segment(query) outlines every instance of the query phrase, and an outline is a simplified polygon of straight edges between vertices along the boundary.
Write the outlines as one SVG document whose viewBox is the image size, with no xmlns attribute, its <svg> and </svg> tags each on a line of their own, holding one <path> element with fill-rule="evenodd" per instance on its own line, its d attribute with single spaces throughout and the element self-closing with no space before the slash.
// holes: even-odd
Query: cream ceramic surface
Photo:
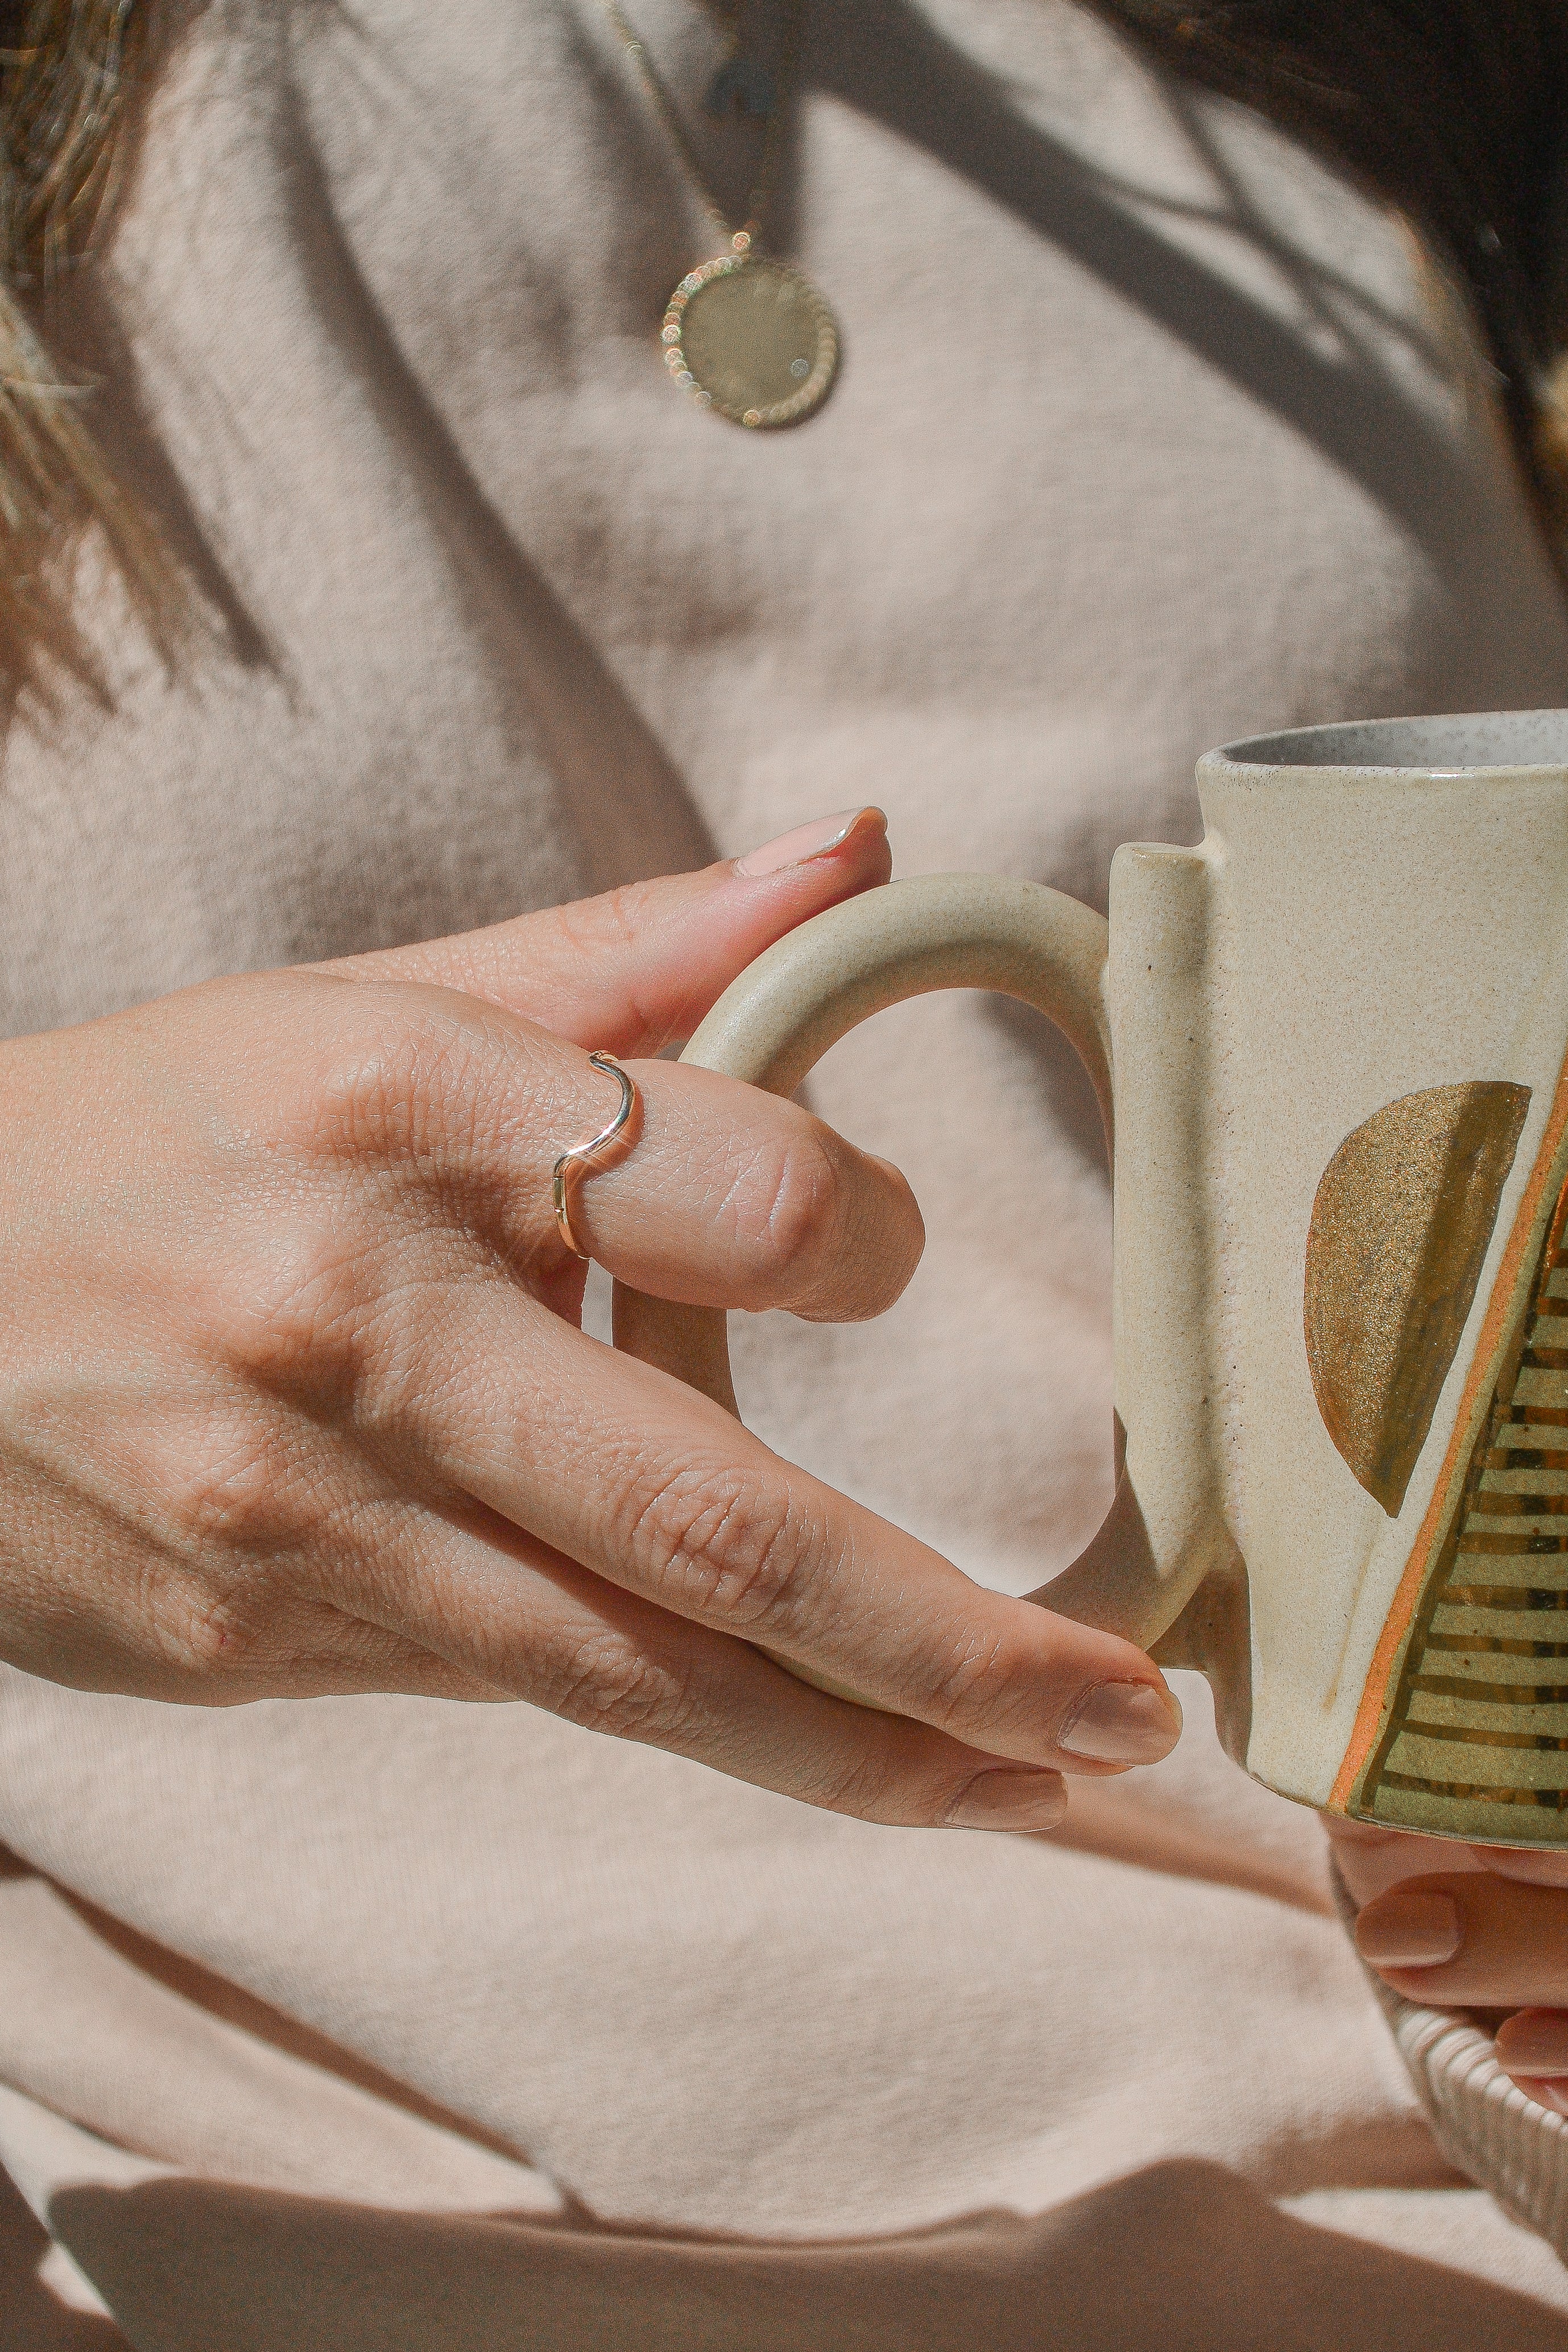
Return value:
<svg viewBox="0 0 1568 2352">
<path fill-rule="evenodd" d="M 898 884 L 826 914 L 770 950 L 726 993 L 686 1057 L 789 1092 L 832 1041 L 876 1007 L 937 986 L 997 988 L 1040 1006 L 1071 1036 L 1115 1119 L 1115 1367 L 1124 1465 L 1110 1517 L 1088 1550 L 1040 1596 L 1207 1672 L 1230 1748 L 1266 1784 L 1301 1801 L 1469 1838 L 1552 1843 L 1568 1837 L 1568 1293 L 1556 1320 L 1552 1213 L 1564 1186 L 1563 1068 L 1568 1042 L 1568 712 L 1537 712 L 1327 727 L 1233 745 L 1198 764 L 1205 837 L 1196 849 L 1125 845 L 1113 863 L 1110 923 L 1040 886 L 962 875 Z M 1322 1187 L 1315 1254 L 1347 1267 L 1342 1324 L 1364 1273 L 1371 1352 L 1345 1357 L 1346 1412 L 1363 1363 L 1402 1357 L 1403 1461 L 1391 1486 L 1332 1431 L 1333 1367 L 1309 1360 L 1308 1240 Z M 617 1337 L 731 1404 L 720 1318 L 622 1296 Z M 1563 1431 L 1560 1464 L 1550 1429 L 1501 1427 L 1515 1397 Z M 1412 1201 L 1433 1242 L 1424 1256 L 1410 1237 Z"/>
</svg>

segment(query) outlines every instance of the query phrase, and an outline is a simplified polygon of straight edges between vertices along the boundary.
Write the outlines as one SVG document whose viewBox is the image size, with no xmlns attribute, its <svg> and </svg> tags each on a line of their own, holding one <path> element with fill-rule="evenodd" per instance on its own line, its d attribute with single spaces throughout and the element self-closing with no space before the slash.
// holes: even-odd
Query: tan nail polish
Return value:
<svg viewBox="0 0 1568 2352">
<path fill-rule="evenodd" d="M 1555 2010 L 1518 2013 L 1505 2021 L 1497 2033 L 1498 2059 L 1511 2074 L 1568 2078 L 1568 2014 Z"/>
<path fill-rule="evenodd" d="M 826 855 L 841 846 L 863 823 L 886 834 L 886 816 L 878 807 L 862 806 L 798 826 L 749 853 L 737 862 L 736 874 L 749 878 L 761 878 Z"/>
<path fill-rule="evenodd" d="M 1364 1959 L 1375 1968 L 1418 1968 L 1440 1965 L 1455 1958 L 1464 1938 L 1458 1908 L 1450 1895 L 1438 1891 L 1396 1887 L 1366 1906 L 1358 1917 L 1355 1933 L 1357 1948 Z"/>
<path fill-rule="evenodd" d="M 993 1768 L 982 1771 L 967 1785 L 946 1815 L 946 1825 L 976 1829 L 1018 1832 L 1040 1831 L 1056 1827 L 1065 1815 L 1068 1800 L 1061 1780 L 1055 1773 L 1027 1769 Z"/>
<path fill-rule="evenodd" d="M 1148 1764 L 1161 1759 L 1175 1747 L 1182 1728 L 1181 1709 L 1174 1696 L 1153 1685 L 1131 1683 L 1108 1683 L 1092 1688 L 1071 1712 L 1058 1736 L 1057 1744 L 1063 1753 L 1088 1760 L 1129 1765 Z"/>
</svg>

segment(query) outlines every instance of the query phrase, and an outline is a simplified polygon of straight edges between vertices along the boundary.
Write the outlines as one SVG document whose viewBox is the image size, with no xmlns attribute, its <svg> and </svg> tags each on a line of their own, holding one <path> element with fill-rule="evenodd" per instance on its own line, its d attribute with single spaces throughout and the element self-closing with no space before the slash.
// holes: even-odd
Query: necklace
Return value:
<svg viewBox="0 0 1568 2352">
<path fill-rule="evenodd" d="M 659 334 L 671 380 L 700 405 L 748 428 L 773 428 L 800 423 L 822 404 L 835 379 L 839 356 L 838 323 L 826 299 L 802 273 L 758 251 L 760 224 L 772 192 L 784 116 L 779 89 L 791 79 L 799 41 L 800 0 L 790 10 L 779 76 L 738 56 L 738 38 L 710 88 L 708 105 L 716 113 L 737 99 L 747 115 L 767 117 L 762 160 L 742 226 L 733 229 L 710 191 L 686 134 L 638 36 L 616 0 L 603 3 L 643 90 L 727 249 L 685 274 L 669 299 Z"/>
</svg>

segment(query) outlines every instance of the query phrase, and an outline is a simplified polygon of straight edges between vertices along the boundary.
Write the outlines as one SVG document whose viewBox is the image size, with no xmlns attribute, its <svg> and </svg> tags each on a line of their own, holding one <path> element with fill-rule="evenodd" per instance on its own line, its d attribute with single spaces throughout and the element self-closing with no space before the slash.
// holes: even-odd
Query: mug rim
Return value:
<svg viewBox="0 0 1568 2352">
<path fill-rule="evenodd" d="M 1199 767 L 1218 766 L 1239 771 L 1333 770 L 1444 776 L 1528 772 L 1542 775 L 1568 772 L 1568 709 L 1542 709 L 1349 719 L 1238 739 L 1206 754 Z"/>
</svg>

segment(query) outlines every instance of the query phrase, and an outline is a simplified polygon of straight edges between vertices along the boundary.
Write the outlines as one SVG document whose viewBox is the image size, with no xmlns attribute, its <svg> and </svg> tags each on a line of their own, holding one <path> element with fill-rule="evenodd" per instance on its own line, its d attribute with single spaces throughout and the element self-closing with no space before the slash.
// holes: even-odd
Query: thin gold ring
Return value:
<svg viewBox="0 0 1568 2352">
<path fill-rule="evenodd" d="M 568 1184 L 573 1169 L 585 1167 L 612 1148 L 623 1134 L 640 1097 L 635 1083 L 611 1054 L 597 1050 L 589 1055 L 591 1066 L 618 1079 L 621 1089 L 621 1103 L 609 1123 L 593 1138 L 563 1152 L 555 1161 L 552 1172 L 552 1202 L 557 1224 L 567 1247 L 580 1259 L 588 1260 L 591 1254 L 581 1247 L 572 1224 Z"/>
</svg>

